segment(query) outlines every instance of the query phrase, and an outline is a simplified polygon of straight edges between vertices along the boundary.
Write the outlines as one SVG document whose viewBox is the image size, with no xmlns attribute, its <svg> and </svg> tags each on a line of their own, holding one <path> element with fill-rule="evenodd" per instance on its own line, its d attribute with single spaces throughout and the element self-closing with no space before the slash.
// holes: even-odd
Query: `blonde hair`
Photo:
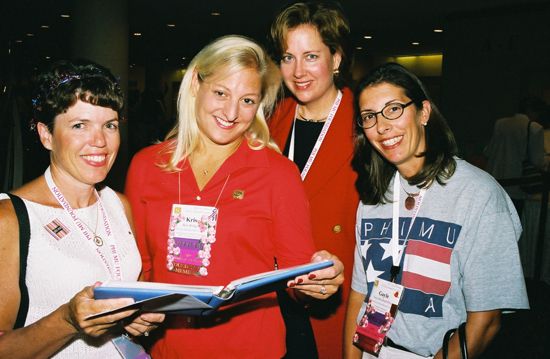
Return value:
<svg viewBox="0 0 550 359">
<path fill-rule="evenodd" d="M 249 146 L 254 149 L 260 149 L 266 146 L 275 150 L 280 151 L 275 143 L 271 141 L 266 119 L 271 114 L 281 89 L 281 79 L 278 68 L 260 45 L 248 38 L 236 35 L 228 35 L 215 40 L 201 50 L 192 60 L 182 80 L 178 96 L 178 121 L 164 139 L 169 142 L 165 150 L 171 153 L 169 162 L 160 166 L 169 171 L 177 171 L 177 164 L 191 155 L 200 145 L 199 129 L 197 125 L 195 99 L 192 88 L 193 78 L 196 74 L 200 80 L 204 81 L 211 77 L 231 73 L 245 69 L 255 69 L 260 76 L 262 85 L 261 100 L 255 117 L 245 135 Z"/>
</svg>

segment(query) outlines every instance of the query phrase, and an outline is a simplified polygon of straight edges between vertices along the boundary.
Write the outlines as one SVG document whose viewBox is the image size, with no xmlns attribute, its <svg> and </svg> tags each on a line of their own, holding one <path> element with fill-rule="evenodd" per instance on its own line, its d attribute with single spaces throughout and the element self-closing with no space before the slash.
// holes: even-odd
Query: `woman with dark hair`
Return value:
<svg viewBox="0 0 550 359">
<path fill-rule="evenodd" d="M 356 92 L 356 146 L 353 164 L 359 176 L 356 184 L 361 200 L 357 213 L 355 262 L 346 320 L 345 343 L 347 358 L 360 358 L 362 353 L 353 344 L 365 351 L 362 357 L 370 359 L 372 353 L 378 353 L 380 358 L 414 358 L 429 357 L 442 358 L 441 346 L 445 333 L 465 321 L 467 347 L 471 357 L 479 356 L 499 330 L 501 309 L 528 309 L 528 304 L 517 246 L 521 228 L 516 212 L 510 199 L 494 179 L 486 173 L 458 158 L 453 134 L 419 79 L 401 65 L 389 63 L 376 68 L 361 81 Z M 394 288 L 393 294 L 400 299 L 386 312 L 380 308 L 379 288 Z M 459 335 L 452 335 L 449 344 L 449 358 L 459 357 Z M 380 309 L 382 321 L 373 320 Z"/>
<path fill-rule="evenodd" d="M 131 304 L 132 299 L 93 300 L 94 282 L 110 280 L 137 280 L 141 268 L 138 251 L 133 235 L 129 206 L 124 196 L 108 188 L 98 186 L 106 177 L 114 162 L 120 144 L 119 123 L 123 105 L 123 95 L 118 83 L 108 70 L 90 62 L 59 62 L 39 77 L 36 94 L 33 100 L 34 123 L 43 146 L 50 151 L 50 165 L 43 175 L 8 194 L 0 194 L 0 255 L 3 274 L 0 278 L 0 358 L 112 358 L 121 357 L 118 352 L 135 345 L 120 334 L 125 330 L 132 335 L 145 335 L 164 319 L 164 314 L 135 314 L 136 310 L 128 310 L 87 320 L 90 315 Z"/>
<path fill-rule="evenodd" d="M 320 358 L 337 358 L 342 356 L 342 335 L 346 301 L 349 292 L 354 244 L 354 219 L 359 197 L 353 187 L 356 176 L 350 164 L 353 153 L 353 98 L 351 90 L 344 85 L 349 77 L 349 23 L 340 6 L 334 2 L 313 2 L 291 4 L 278 14 L 271 27 L 271 38 L 284 82 L 291 95 L 279 104 L 269 122 L 272 137 L 286 156 L 298 165 L 310 205 L 314 238 L 316 248 L 325 248 L 339 257 L 344 264 L 346 281 L 337 295 L 326 301 L 309 305 L 306 312 L 303 308 L 294 306 L 282 294 L 279 298 L 286 318 L 288 351 L 287 358 L 315 358 L 317 350 Z M 315 334 L 315 339 L 312 333 L 311 323 Z M 309 313 L 312 319 L 310 324 Z"/>
</svg>

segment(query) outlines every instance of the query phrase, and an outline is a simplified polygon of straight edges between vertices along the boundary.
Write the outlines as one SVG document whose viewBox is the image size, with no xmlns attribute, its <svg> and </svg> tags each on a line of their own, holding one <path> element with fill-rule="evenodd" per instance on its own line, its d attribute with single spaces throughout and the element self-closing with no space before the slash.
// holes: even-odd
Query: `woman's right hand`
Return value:
<svg viewBox="0 0 550 359">
<path fill-rule="evenodd" d="M 119 308 L 134 303 L 133 299 L 129 298 L 106 299 L 96 300 L 94 298 L 93 288 L 99 284 L 86 287 L 75 295 L 66 306 L 66 311 L 65 320 L 74 327 L 77 332 L 81 332 L 93 337 L 101 336 L 114 326 L 118 325 L 121 320 L 135 313 L 138 309 L 130 309 L 90 319 L 85 319 L 91 315 Z"/>
</svg>

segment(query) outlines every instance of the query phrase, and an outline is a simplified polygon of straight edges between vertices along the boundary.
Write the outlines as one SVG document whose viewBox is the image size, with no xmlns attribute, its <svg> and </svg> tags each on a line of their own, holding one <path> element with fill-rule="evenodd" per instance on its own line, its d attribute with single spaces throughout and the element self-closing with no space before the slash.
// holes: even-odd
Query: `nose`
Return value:
<svg viewBox="0 0 550 359">
<path fill-rule="evenodd" d="M 296 62 L 295 60 L 294 77 L 296 78 L 300 78 L 304 76 L 305 74 L 305 66 L 301 60 L 297 60 Z"/>
<path fill-rule="evenodd" d="M 379 134 L 383 134 L 391 129 L 391 125 L 390 121 L 385 118 L 379 114 L 378 113 L 376 119 L 377 119 L 376 126 L 377 131 Z"/>
<path fill-rule="evenodd" d="M 225 119 L 230 122 L 233 122 L 237 120 L 239 113 L 239 100 L 228 100 L 225 105 L 224 108 L 224 114 L 226 118 Z"/>
<path fill-rule="evenodd" d="M 103 131 L 103 127 L 98 129 L 94 129 L 93 131 L 92 138 L 92 142 L 93 146 L 98 147 L 105 147 L 106 143 L 106 139 L 105 134 Z"/>
</svg>

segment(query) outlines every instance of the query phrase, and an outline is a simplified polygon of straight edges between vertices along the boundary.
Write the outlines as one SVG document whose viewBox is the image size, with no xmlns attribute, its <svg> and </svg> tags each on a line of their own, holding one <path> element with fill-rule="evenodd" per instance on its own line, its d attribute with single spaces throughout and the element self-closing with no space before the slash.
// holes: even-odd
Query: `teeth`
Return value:
<svg viewBox="0 0 550 359">
<path fill-rule="evenodd" d="M 391 146 L 400 141 L 403 137 L 404 136 L 398 136 L 384 141 L 382 141 L 382 144 L 385 146 Z"/>
<path fill-rule="evenodd" d="M 94 162 L 101 162 L 105 160 L 106 156 L 107 155 L 93 155 L 91 156 L 83 156 L 83 158 L 89 161 Z"/>
<path fill-rule="evenodd" d="M 232 122 L 226 121 L 218 117 L 216 117 L 216 119 L 222 126 L 226 127 L 230 127 L 234 125 L 235 123 L 236 122 Z"/>
</svg>

